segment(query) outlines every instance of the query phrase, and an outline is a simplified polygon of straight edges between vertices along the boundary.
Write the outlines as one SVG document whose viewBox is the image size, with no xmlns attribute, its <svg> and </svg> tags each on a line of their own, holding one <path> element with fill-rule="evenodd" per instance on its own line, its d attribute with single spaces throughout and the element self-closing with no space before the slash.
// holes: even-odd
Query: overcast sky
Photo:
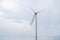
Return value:
<svg viewBox="0 0 60 40">
<path fill-rule="evenodd" d="M 46 10 L 38 14 L 38 40 L 59 40 L 60 34 L 60 10 L 59 12 L 60 8 L 60 1 L 58 0 L 0 0 L 0 40 L 34 40 L 35 32 L 35 23 L 34 25 L 35 21 L 34 19 L 33 25 L 30 25 L 32 19 L 34 14 L 33 10 L 30 9 L 30 7 L 34 9 L 35 11 L 35 12 L 43 10 Z"/>
</svg>

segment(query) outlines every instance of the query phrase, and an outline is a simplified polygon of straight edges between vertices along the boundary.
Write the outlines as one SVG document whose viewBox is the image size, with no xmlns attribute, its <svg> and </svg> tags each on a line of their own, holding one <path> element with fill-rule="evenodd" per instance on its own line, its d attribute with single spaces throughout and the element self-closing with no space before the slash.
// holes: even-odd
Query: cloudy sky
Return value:
<svg viewBox="0 0 60 40">
<path fill-rule="evenodd" d="M 46 10 L 38 14 L 38 40 L 59 40 L 60 34 L 60 10 L 59 12 L 60 8 L 60 1 L 58 0 L 0 0 L 0 40 L 34 40 L 35 34 L 35 24 L 34 23 L 36 22 L 33 22 L 33 25 L 30 25 L 32 19 L 34 14 L 33 10 L 30 9 L 31 6 L 35 11 L 36 12 L 42 10 Z"/>
</svg>

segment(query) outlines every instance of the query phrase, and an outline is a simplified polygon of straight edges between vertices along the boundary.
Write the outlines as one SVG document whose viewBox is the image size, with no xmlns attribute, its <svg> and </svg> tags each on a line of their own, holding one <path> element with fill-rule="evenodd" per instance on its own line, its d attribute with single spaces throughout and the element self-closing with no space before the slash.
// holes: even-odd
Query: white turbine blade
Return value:
<svg viewBox="0 0 60 40">
<path fill-rule="evenodd" d="M 35 13 L 34 9 L 30 7 L 29 8 Z"/>
<path fill-rule="evenodd" d="M 45 11 L 46 10 L 42 10 L 35 13 L 40 13 Z"/>
<path fill-rule="evenodd" d="M 36 15 L 34 15 L 32 21 L 31 22 L 31 26 L 33 22 Z"/>
</svg>

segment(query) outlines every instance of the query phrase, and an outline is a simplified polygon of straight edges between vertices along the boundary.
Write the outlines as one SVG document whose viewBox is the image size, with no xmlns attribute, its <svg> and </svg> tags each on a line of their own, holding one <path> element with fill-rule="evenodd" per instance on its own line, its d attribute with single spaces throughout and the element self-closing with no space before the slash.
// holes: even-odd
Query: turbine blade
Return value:
<svg viewBox="0 0 60 40">
<path fill-rule="evenodd" d="M 42 10 L 37 12 L 36 13 L 44 12 L 46 10 Z"/>
<path fill-rule="evenodd" d="M 32 21 L 31 22 L 31 26 L 33 22 L 36 15 L 34 15 Z"/>
<path fill-rule="evenodd" d="M 34 9 L 30 7 L 29 8 L 35 13 Z"/>
</svg>

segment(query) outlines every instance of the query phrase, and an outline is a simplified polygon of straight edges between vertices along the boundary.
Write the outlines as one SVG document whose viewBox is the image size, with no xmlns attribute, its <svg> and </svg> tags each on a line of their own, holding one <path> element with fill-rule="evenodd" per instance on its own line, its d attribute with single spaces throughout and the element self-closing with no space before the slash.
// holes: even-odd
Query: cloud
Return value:
<svg viewBox="0 0 60 40">
<path fill-rule="evenodd" d="M 17 12 L 21 6 L 20 7 L 18 3 L 19 1 L 18 2 L 13 0 L 4 0 L 2 1 L 1 2 L 1 7 L 5 10 L 9 10 L 15 12 Z"/>
<path fill-rule="evenodd" d="M 17 22 L 17 20 L 15 19 L 4 19 L 5 20 L 2 19 L 0 20 L 3 20 L 2 24 L 3 25 L 5 25 L 1 27 L 3 31 L 12 32 L 10 31 L 15 32 L 24 32 L 31 31 L 31 27 L 32 28 L 30 24 L 29 26 L 29 23 L 25 21 Z M 1 29 L 0 28 L 0 30 L 1 30 Z"/>
<path fill-rule="evenodd" d="M 49 14 L 49 16 L 52 17 L 59 16 L 60 15 L 59 8 L 58 10 L 59 7 L 55 6 L 60 4 L 58 2 L 57 4 L 57 0 L 55 4 L 55 1 L 56 0 L 50 0 L 48 7 L 49 12 L 48 10 Z"/>
<path fill-rule="evenodd" d="M 49 35 L 60 35 L 59 32 L 60 26 L 59 28 L 60 24 L 60 13 L 57 6 L 56 5 L 56 4 L 59 5 L 59 4 L 55 3 L 55 0 L 50 0 L 50 2 L 48 8 L 49 12 L 48 10 L 49 18 L 48 19 L 49 23 L 49 27 L 48 25 L 49 29 Z"/>
<path fill-rule="evenodd" d="M 60 24 L 55 25 L 57 24 L 50 24 L 49 27 L 49 32 L 48 30 L 49 36 L 55 36 L 60 35 Z"/>
<path fill-rule="evenodd" d="M 28 22 L 27 24 L 25 20 L 25 22 L 23 21 L 19 22 L 21 23 L 14 21 L 16 22 L 10 21 L 8 21 L 7 24 L 7 29 L 18 31 L 26 31 L 30 29 L 31 27 Z"/>
<path fill-rule="evenodd" d="M 4 12 L 0 11 L 0 17 L 3 17 L 4 16 Z"/>
</svg>

